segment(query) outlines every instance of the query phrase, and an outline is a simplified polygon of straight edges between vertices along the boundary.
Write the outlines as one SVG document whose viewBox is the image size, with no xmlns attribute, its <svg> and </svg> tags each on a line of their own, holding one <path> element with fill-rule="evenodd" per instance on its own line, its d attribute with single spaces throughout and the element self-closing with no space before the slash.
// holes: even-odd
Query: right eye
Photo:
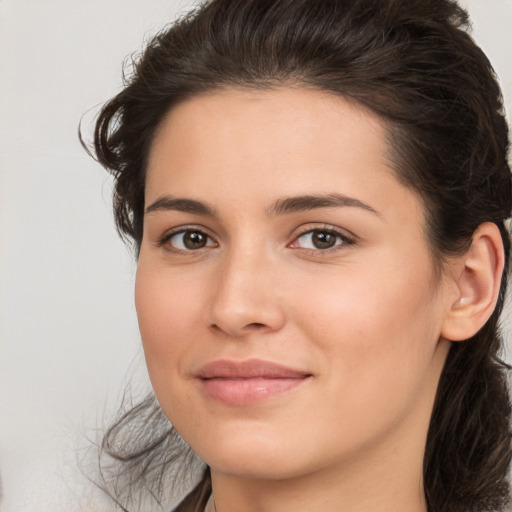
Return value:
<svg viewBox="0 0 512 512">
<path fill-rule="evenodd" d="M 215 247 L 216 244 L 207 234 L 200 230 L 196 229 L 187 229 L 185 230 L 179 231 L 166 236 L 164 240 L 162 240 L 161 244 L 170 246 L 171 250 L 176 250 L 186 252 L 198 250 L 207 247 Z"/>
</svg>

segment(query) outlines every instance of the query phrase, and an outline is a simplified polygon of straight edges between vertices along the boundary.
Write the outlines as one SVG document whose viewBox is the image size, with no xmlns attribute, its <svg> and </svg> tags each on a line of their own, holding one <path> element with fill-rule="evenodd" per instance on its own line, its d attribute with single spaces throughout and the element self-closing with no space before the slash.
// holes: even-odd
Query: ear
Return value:
<svg viewBox="0 0 512 512">
<path fill-rule="evenodd" d="M 455 291 L 448 305 L 448 310 L 443 322 L 441 334 L 444 338 L 453 341 L 461 341 L 471 338 L 486 322 L 494 311 L 499 293 L 504 265 L 504 251 L 501 235 L 498 228 L 494 223 L 487 222 L 480 225 L 474 233 L 471 245 L 467 252 L 455 263 L 450 272 Z M 453 296 L 457 297 L 453 301 Z"/>
</svg>

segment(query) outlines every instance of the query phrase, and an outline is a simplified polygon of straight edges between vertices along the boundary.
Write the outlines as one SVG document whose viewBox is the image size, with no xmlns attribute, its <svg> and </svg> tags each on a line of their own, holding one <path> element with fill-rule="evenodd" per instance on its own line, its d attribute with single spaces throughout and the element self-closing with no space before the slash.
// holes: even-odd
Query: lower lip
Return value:
<svg viewBox="0 0 512 512">
<path fill-rule="evenodd" d="M 215 378 L 201 380 L 203 389 L 207 396 L 217 401 L 230 405 L 236 405 L 240 406 L 253 404 L 295 388 L 307 380 L 307 376 L 299 378 Z"/>
</svg>

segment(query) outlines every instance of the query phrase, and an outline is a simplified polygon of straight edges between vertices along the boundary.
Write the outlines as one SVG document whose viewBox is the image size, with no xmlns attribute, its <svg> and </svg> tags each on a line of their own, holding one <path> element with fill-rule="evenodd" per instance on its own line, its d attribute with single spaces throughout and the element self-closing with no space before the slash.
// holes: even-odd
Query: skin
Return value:
<svg viewBox="0 0 512 512">
<path fill-rule="evenodd" d="M 148 166 L 145 203 L 147 208 L 136 281 L 136 307 L 151 382 L 161 406 L 182 437 L 211 468 L 216 512 L 426 511 L 422 481 L 422 464 L 426 435 L 438 381 L 450 343 L 442 334 L 461 294 L 458 278 L 465 273 L 455 264 L 437 276 L 425 234 L 422 205 L 417 195 L 398 181 L 389 160 L 384 126 L 374 114 L 340 97 L 316 91 L 284 88 L 270 91 L 226 90 L 189 99 L 168 113 L 153 142 Z M 310 377 L 293 389 L 244 406 L 223 404 L 207 395 L 196 372 L 207 363 L 221 359 L 245 361 L 256 357 L 306 372 Z M 340 194 L 360 202 L 275 212 L 275 201 L 298 196 L 330 196 Z M 206 245 L 189 250 L 184 244 L 184 231 L 203 234 Z M 198 201 L 214 211 L 182 211 L 175 198 Z M 315 247 L 310 234 L 329 235 L 335 244 L 329 249 Z"/>
</svg>

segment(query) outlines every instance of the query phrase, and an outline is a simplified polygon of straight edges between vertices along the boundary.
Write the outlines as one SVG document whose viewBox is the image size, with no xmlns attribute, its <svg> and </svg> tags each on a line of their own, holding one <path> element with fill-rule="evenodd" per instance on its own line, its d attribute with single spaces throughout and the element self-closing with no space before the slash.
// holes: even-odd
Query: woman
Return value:
<svg viewBox="0 0 512 512">
<path fill-rule="evenodd" d="M 212 0 L 156 37 L 138 60 L 124 90 L 104 106 L 96 124 L 95 156 L 115 177 L 114 209 L 120 234 L 133 241 L 138 258 L 136 305 L 147 364 L 158 405 L 152 396 L 123 415 L 104 437 L 103 469 L 116 460 L 113 496 L 125 511 L 137 497 L 137 485 L 160 500 L 171 492 L 170 479 L 190 468 L 201 468 L 201 477 L 175 510 L 242 511 L 503 511 L 510 499 L 507 477 L 510 455 L 510 406 L 506 383 L 506 365 L 499 360 L 498 318 L 503 305 L 510 240 L 504 223 L 511 211 L 511 179 L 507 160 L 508 135 L 499 92 L 490 63 L 464 30 L 468 24 L 466 13 L 449 0 Z"/>
</svg>

